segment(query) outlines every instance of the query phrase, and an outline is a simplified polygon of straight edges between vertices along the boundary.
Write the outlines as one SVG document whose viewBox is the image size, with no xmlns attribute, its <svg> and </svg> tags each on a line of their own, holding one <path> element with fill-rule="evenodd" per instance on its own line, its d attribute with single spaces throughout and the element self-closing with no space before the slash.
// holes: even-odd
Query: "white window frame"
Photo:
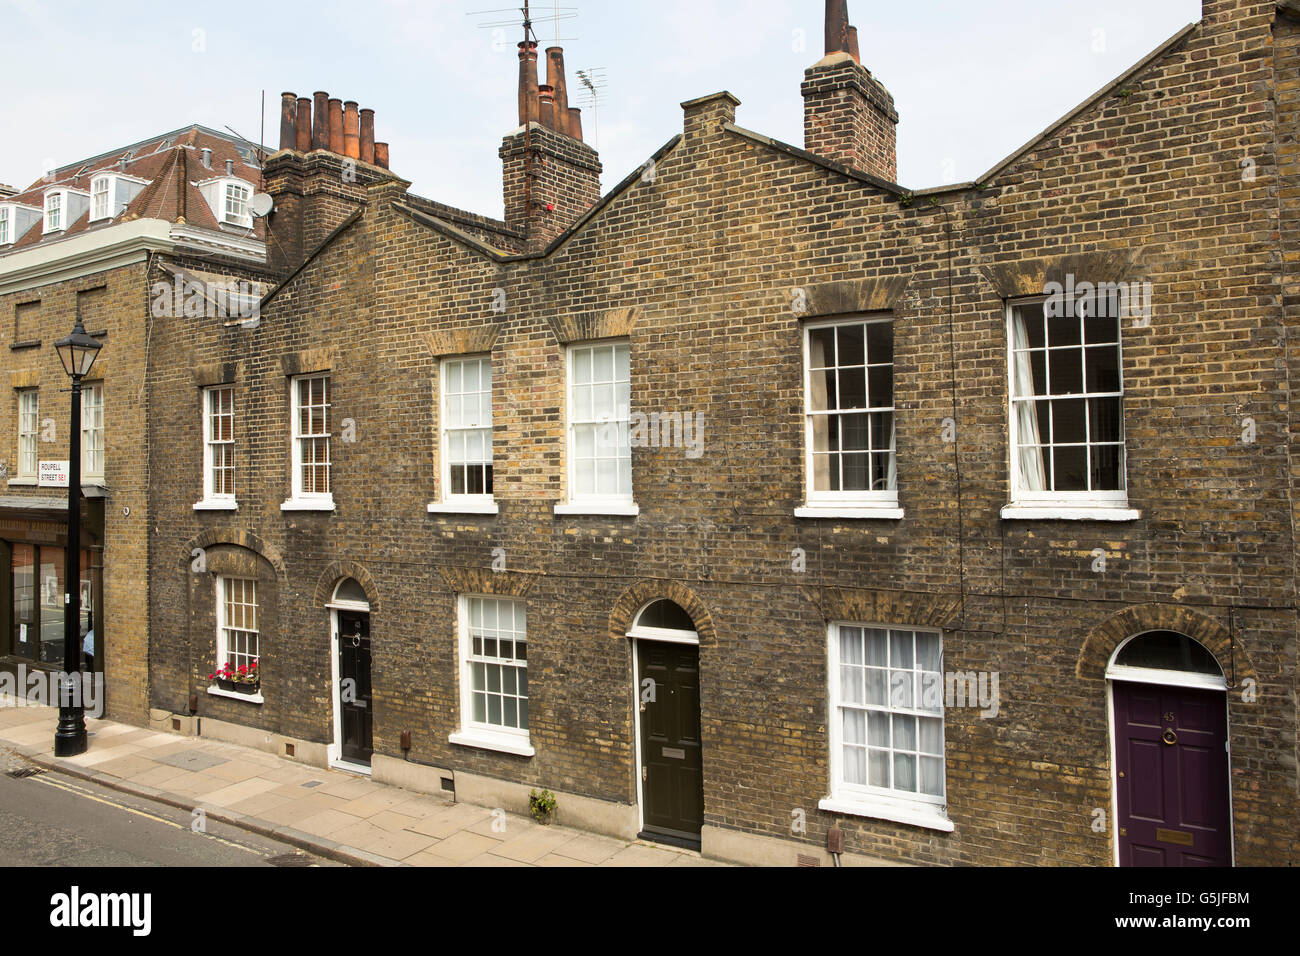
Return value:
<svg viewBox="0 0 1300 956">
<path fill-rule="evenodd" d="M 630 400 L 631 362 L 630 339 L 606 339 L 572 343 L 566 347 L 565 379 L 566 483 L 568 491 L 568 501 L 554 506 L 555 515 L 584 515 L 637 516 L 640 510 L 635 502 L 635 476 L 632 470 L 633 461 L 630 444 Z M 575 357 L 577 352 L 600 348 L 615 348 L 615 367 L 617 371 L 617 349 L 624 348 L 628 354 L 628 401 L 620 404 L 618 397 L 619 383 L 616 370 L 613 386 L 615 391 L 615 419 L 599 419 L 599 426 L 621 427 L 628 435 L 626 462 L 631 490 L 628 494 L 600 495 L 581 495 L 577 493 L 576 448 L 575 429 L 579 426 L 591 426 L 592 421 L 575 421 L 574 377 Z"/>
<path fill-rule="evenodd" d="M 333 380 L 331 372 L 317 372 L 290 377 L 291 444 L 291 498 L 282 505 L 282 511 L 334 511 L 334 472 L 332 458 L 332 434 L 329 430 L 329 419 L 332 408 Z M 305 435 L 301 433 L 301 414 L 300 391 L 301 383 L 313 381 L 319 379 L 325 379 L 325 433 Z M 307 493 L 303 491 L 302 470 L 303 465 L 302 446 L 305 440 L 324 439 L 325 443 L 329 491 L 324 493 Z"/>
<path fill-rule="evenodd" d="M 488 467 L 493 469 L 495 486 L 493 418 L 495 414 L 492 359 L 490 354 L 475 354 L 444 358 L 439 367 L 439 457 L 441 500 L 428 505 L 428 513 L 497 515 L 499 511 L 493 492 L 481 494 L 458 494 L 453 492 L 452 473 L 453 462 L 451 453 L 452 435 L 456 432 L 487 431 L 488 445 Z M 471 394 L 464 391 L 450 393 L 448 387 L 451 380 L 450 371 L 453 366 L 463 367 L 471 363 L 477 363 L 481 374 L 486 368 L 487 380 L 488 413 L 486 421 L 454 428 L 449 428 L 451 399 L 469 394 L 483 395 L 483 388 Z"/>
<path fill-rule="evenodd" d="M 828 736 L 830 749 L 830 795 L 819 802 L 819 808 L 827 811 L 888 820 L 949 832 L 955 828 L 947 816 L 946 717 L 944 706 L 943 633 L 928 628 L 843 621 L 835 621 L 828 626 L 827 637 Z M 940 697 L 938 714 L 915 708 L 884 707 L 883 712 L 921 718 L 940 719 L 944 793 L 938 796 L 921 793 L 919 789 L 920 770 L 919 757 L 917 767 L 918 791 L 914 793 L 846 782 L 844 778 L 841 709 L 841 650 L 840 627 L 850 627 L 870 631 L 903 631 L 937 637 L 941 643 L 937 691 Z M 854 706 L 865 711 L 882 712 L 880 707 L 864 704 Z M 914 658 L 911 673 L 918 673 Z M 892 684 L 885 691 L 892 696 Z M 892 741 L 888 753 L 893 754 Z M 917 729 L 919 749 L 919 722 Z"/>
<path fill-rule="evenodd" d="M 261 615 L 256 579 L 241 578 L 230 576 L 217 576 L 215 583 L 216 619 L 216 659 L 214 670 L 224 666 L 230 651 L 226 630 L 236 630 L 253 635 L 256 648 L 256 655 L 244 655 L 258 662 L 260 672 L 262 655 L 260 621 Z M 252 590 L 252 605 L 255 625 L 253 629 L 231 627 L 227 619 L 226 596 L 226 582 L 238 582 L 250 586 Z M 228 697 L 250 703 L 264 704 L 264 698 L 260 691 L 254 695 L 240 694 L 224 690 L 214 683 L 207 689 L 210 695 Z"/>
<path fill-rule="evenodd" d="M 0 245 L 7 245 L 13 242 L 12 234 L 14 230 L 15 222 L 15 217 L 12 205 L 0 205 Z"/>
<path fill-rule="evenodd" d="M 82 444 L 82 484 L 103 485 L 105 478 L 106 442 L 104 383 L 101 381 L 82 384 L 81 438 Z M 96 424 L 96 411 L 98 420 Z"/>
<path fill-rule="evenodd" d="M 113 211 L 115 187 L 114 177 L 107 175 L 101 175 L 92 179 L 91 190 L 91 208 L 89 221 L 93 222 L 105 219 L 112 218 Z"/>
<path fill-rule="evenodd" d="M 796 509 L 796 518 L 853 518 L 898 520 L 904 517 L 905 511 L 900 507 L 896 480 L 894 489 L 837 491 L 818 491 L 815 486 L 814 415 L 833 414 L 836 410 L 814 410 L 812 406 L 813 385 L 811 360 L 813 331 L 825 328 L 860 325 L 864 327 L 875 324 L 888 324 L 893 332 L 895 317 L 892 313 L 863 313 L 805 322 L 802 329 L 804 468 L 805 505 Z M 890 413 L 895 436 L 897 431 L 896 366 L 891 348 L 891 407 L 873 408 L 869 405 L 869 380 L 867 396 L 868 407 L 852 413 L 866 415 Z M 896 439 L 893 452 L 895 475 L 898 469 Z M 870 362 L 871 356 L 866 354 L 865 359 Z"/>
<path fill-rule="evenodd" d="M 40 421 L 39 408 L 39 389 L 23 389 L 18 392 L 18 428 L 17 481 L 35 483 L 38 474 Z M 30 410 L 24 407 L 30 403 Z"/>
<path fill-rule="evenodd" d="M 63 231 L 67 228 L 66 218 L 68 213 L 67 190 L 50 190 L 44 194 L 44 209 L 43 232 L 48 233 Z"/>
<path fill-rule="evenodd" d="M 536 754 L 530 742 L 530 730 L 483 723 L 473 720 L 473 695 L 472 664 L 478 662 L 522 668 L 527 675 L 528 660 L 497 658 L 472 655 L 471 624 L 471 601 L 489 601 L 511 604 L 524 615 L 524 628 L 522 632 L 524 645 L 528 645 L 526 604 L 521 600 L 498 595 L 478 594 L 463 594 L 458 596 L 459 690 L 461 718 L 460 730 L 449 736 L 449 741 L 454 744 L 530 757 Z M 523 698 L 531 703 L 530 693 Z"/>
<path fill-rule="evenodd" d="M 1005 301 L 1007 421 L 1009 482 L 1009 504 L 1000 511 L 1004 519 L 1031 519 L 1130 521 L 1140 518 L 1140 512 L 1129 508 L 1127 476 L 1128 456 L 1123 348 L 1123 315 L 1116 317 L 1119 385 L 1121 452 L 1120 479 L 1121 491 L 1022 491 L 1016 386 L 1015 309 L 1047 303 L 1048 296 L 1030 296 Z M 1089 398 L 1115 398 L 1113 393 L 1094 393 L 1087 391 L 1086 368 L 1081 370 L 1083 392 L 1068 393 L 1069 397 L 1087 402 Z M 1092 444 L 1085 418 L 1085 448 L 1091 448 Z M 1081 338 L 1080 350 L 1087 350 L 1086 340 Z M 1045 469 L 1050 469 L 1050 460 L 1043 463 Z"/>
<path fill-rule="evenodd" d="M 193 507 L 196 511 L 215 510 L 237 510 L 237 473 L 233 460 L 231 464 L 231 483 L 233 490 L 229 493 L 217 493 L 215 479 L 216 447 L 229 447 L 232 458 L 236 455 L 236 444 L 234 430 L 237 419 L 235 407 L 235 387 L 232 383 L 206 387 L 202 393 L 203 477 L 203 499 Z M 218 408 L 214 407 L 220 395 L 229 391 L 230 401 L 230 440 L 218 441 L 213 438 L 214 415 L 222 414 Z"/>
<path fill-rule="evenodd" d="M 253 190 L 251 186 L 240 180 L 227 179 L 222 181 L 220 188 L 222 221 L 231 224 L 247 228 L 251 228 L 253 224 L 251 209 Z M 236 211 L 232 212 L 232 190 L 237 190 L 242 194 L 234 208 Z M 242 207 L 243 213 L 237 212 Z"/>
</svg>

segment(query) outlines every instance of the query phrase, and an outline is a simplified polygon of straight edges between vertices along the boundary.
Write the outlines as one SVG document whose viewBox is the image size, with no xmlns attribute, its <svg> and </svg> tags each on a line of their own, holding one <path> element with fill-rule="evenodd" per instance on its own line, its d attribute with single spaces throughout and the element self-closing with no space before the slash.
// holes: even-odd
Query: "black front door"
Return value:
<svg viewBox="0 0 1300 956">
<path fill-rule="evenodd" d="M 692 847 L 699 847 L 703 820 L 703 791 L 699 691 L 699 649 L 691 645 L 638 641 L 638 648 L 642 787 L 645 836 Z"/>
<path fill-rule="evenodd" d="M 373 733 L 370 624 L 368 614 L 338 611 L 340 674 L 339 702 L 342 728 L 341 756 L 346 761 L 369 765 L 373 751 Z"/>
</svg>

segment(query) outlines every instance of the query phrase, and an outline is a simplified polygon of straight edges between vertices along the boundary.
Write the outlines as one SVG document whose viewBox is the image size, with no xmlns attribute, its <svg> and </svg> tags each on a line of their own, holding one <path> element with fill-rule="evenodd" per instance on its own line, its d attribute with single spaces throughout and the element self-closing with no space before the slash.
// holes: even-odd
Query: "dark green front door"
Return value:
<svg viewBox="0 0 1300 956">
<path fill-rule="evenodd" d="M 703 816 L 702 748 L 700 736 L 699 651 L 697 646 L 638 640 L 639 690 L 642 791 L 645 836 L 695 847 L 699 847 Z"/>
</svg>

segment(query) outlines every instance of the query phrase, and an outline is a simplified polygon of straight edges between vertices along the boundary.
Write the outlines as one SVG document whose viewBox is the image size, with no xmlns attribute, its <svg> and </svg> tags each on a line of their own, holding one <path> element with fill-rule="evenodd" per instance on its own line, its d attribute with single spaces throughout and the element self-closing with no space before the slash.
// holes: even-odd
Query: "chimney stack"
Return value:
<svg viewBox="0 0 1300 956">
<path fill-rule="evenodd" d="M 360 135 L 358 109 L 358 104 L 354 101 L 347 101 L 344 105 L 344 146 L 343 155 L 349 158 L 360 159 Z"/>
<path fill-rule="evenodd" d="M 826 56 L 806 71 L 801 91 L 805 101 L 805 150 L 891 182 L 897 180 L 896 131 L 898 117 L 891 94 L 860 62 L 857 32 L 848 22 L 847 0 L 826 0 Z"/>
<path fill-rule="evenodd" d="M 499 154 L 503 162 L 505 223 L 523 233 L 527 249 L 539 251 L 568 229 L 599 200 L 602 167 L 597 152 L 582 142 L 581 112 L 568 106 L 562 48 L 547 49 L 547 84 L 538 84 L 537 43 L 530 41 L 519 44 L 519 72 L 518 103 L 521 129 L 506 136 Z"/>
<path fill-rule="evenodd" d="M 329 97 L 327 92 L 317 91 L 314 96 L 312 135 L 312 150 L 330 150 L 330 138 L 328 108 Z"/>
<path fill-rule="evenodd" d="M 360 110 L 360 135 L 359 140 L 360 160 L 369 164 L 374 164 L 375 150 L 374 111 L 368 108 Z"/>
<path fill-rule="evenodd" d="M 525 41 L 518 45 L 520 50 L 519 95 L 519 120 L 522 127 L 531 123 L 539 121 L 540 111 L 537 54 L 537 43 L 533 41 Z"/>
<path fill-rule="evenodd" d="M 297 102 L 296 94 L 292 92 L 284 92 L 282 98 L 280 144 L 279 149 L 295 149 L 297 136 L 296 130 Z"/>
<path fill-rule="evenodd" d="M 567 135 L 573 136 L 570 120 L 570 110 L 568 100 L 563 49 L 559 47 L 547 48 L 547 83 L 553 89 L 556 130 Z"/>
<path fill-rule="evenodd" d="M 309 152 L 311 148 L 311 100 L 307 98 L 299 98 L 297 102 L 296 121 L 296 138 L 295 142 L 297 151 L 303 153 Z"/>
</svg>

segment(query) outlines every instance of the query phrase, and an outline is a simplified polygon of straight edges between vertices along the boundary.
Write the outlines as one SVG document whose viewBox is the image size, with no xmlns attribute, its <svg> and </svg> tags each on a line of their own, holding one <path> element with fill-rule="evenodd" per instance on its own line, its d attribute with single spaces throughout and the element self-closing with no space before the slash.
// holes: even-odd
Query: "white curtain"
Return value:
<svg viewBox="0 0 1300 956">
<path fill-rule="evenodd" d="M 896 443 L 896 420 L 895 415 L 891 412 L 891 425 L 890 452 L 887 479 L 886 490 L 896 490 L 897 466 Z"/>
<path fill-rule="evenodd" d="M 1040 440 L 1036 401 L 1013 401 L 1013 406 L 1019 453 L 1020 491 L 1046 491 L 1046 480 Z M 1013 397 L 1031 396 L 1035 394 L 1028 342 L 1027 327 L 1023 313 L 1018 310 L 1014 312 L 1013 327 L 1014 370 Z"/>
</svg>

